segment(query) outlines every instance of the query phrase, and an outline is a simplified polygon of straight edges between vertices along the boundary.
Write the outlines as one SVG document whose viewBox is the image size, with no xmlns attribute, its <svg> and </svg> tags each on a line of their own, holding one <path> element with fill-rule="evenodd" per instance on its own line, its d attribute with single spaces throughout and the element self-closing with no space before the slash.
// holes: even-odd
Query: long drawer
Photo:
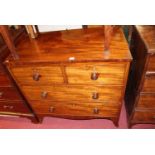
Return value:
<svg viewBox="0 0 155 155">
<path fill-rule="evenodd" d="M 21 98 L 16 89 L 12 87 L 0 87 L 0 100 L 21 100 Z"/>
<path fill-rule="evenodd" d="M 42 85 L 46 84 L 46 85 L 50 84 L 59 83 L 63 83 L 64 81 L 61 69 L 59 66 L 42 66 L 38 67 L 34 66 L 24 66 L 20 67 L 12 67 L 11 70 L 12 73 L 18 83 L 22 85 Z"/>
<path fill-rule="evenodd" d="M 124 81 L 124 76 L 126 67 L 126 63 L 120 63 L 122 62 L 116 63 L 109 62 L 105 62 L 103 63 L 97 63 L 93 64 L 89 63 L 81 64 L 83 63 L 76 65 L 77 64 L 70 65 L 66 67 L 66 72 L 68 79 L 68 83 L 73 84 L 101 84 L 118 85 L 122 85 Z"/>
<path fill-rule="evenodd" d="M 147 72 L 145 77 L 144 84 L 142 90 L 144 92 L 155 92 L 155 72 Z"/>
<path fill-rule="evenodd" d="M 93 86 L 75 85 L 65 85 L 57 86 L 52 85 L 50 86 L 22 86 L 22 90 L 25 96 L 30 100 L 43 100 L 64 101 L 74 101 L 100 102 L 104 102 L 106 103 L 107 101 L 114 102 L 119 102 L 121 98 L 122 92 L 122 86 L 106 86 L 108 87 L 100 86 Z"/>
<path fill-rule="evenodd" d="M 81 104 L 74 102 L 63 103 L 53 102 L 49 102 L 43 101 L 45 102 L 37 101 L 31 101 L 31 103 L 32 107 L 35 112 L 35 113 L 39 114 L 52 115 L 52 114 L 59 115 L 79 116 L 87 116 L 104 117 L 114 117 L 118 116 L 120 108 L 113 106 L 115 107 L 106 106 L 101 103 L 85 103 Z"/>
<path fill-rule="evenodd" d="M 137 109 L 136 109 L 133 116 L 132 121 L 132 122 L 136 122 L 137 124 L 137 122 L 146 123 L 155 123 L 155 111 L 144 111 Z"/>
<path fill-rule="evenodd" d="M 0 101 L 0 112 L 13 112 L 17 113 L 15 112 L 20 113 L 30 113 L 29 109 L 27 107 L 24 103 L 23 101 Z"/>
<path fill-rule="evenodd" d="M 152 109 L 154 109 L 155 111 L 155 94 L 141 94 L 139 98 L 138 105 L 137 103 L 137 108 Z"/>
</svg>

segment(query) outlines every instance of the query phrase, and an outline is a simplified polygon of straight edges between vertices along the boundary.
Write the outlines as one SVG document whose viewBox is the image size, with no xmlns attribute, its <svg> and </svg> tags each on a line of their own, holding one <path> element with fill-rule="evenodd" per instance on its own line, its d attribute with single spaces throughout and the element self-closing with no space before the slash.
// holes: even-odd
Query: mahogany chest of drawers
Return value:
<svg viewBox="0 0 155 155">
<path fill-rule="evenodd" d="M 72 119 L 83 119 L 104 118 L 111 119 L 115 125 L 118 125 L 119 116 L 126 86 L 131 57 L 129 49 L 121 28 L 115 29 L 111 42 L 110 51 L 104 53 L 104 29 L 102 28 L 91 28 L 74 30 L 54 32 L 42 34 L 36 39 L 31 39 L 26 35 L 19 43 L 17 47 L 17 52 L 19 56 L 19 60 L 14 60 L 10 58 L 7 59 L 6 64 L 9 71 L 37 116 L 38 116 L 41 122 L 43 117 L 48 116 L 60 117 Z"/>
<path fill-rule="evenodd" d="M 127 87 L 125 101 L 126 99 L 126 106 L 129 117 L 129 125 L 132 126 L 133 124 L 142 123 L 155 123 L 155 26 L 133 26 L 133 31 L 131 43 L 131 50 L 133 57 L 133 62 L 131 66 L 130 73 L 130 74 Z"/>
<path fill-rule="evenodd" d="M 13 80 L 9 74 L 3 63 L 5 59 L 9 54 L 10 53 L 5 44 L 2 37 L 0 35 L 0 116 L 17 116 L 26 117 L 30 119 L 34 122 L 35 121 L 37 121 L 29 106 L 27 105 L 15 84 Z"/>
</svg>

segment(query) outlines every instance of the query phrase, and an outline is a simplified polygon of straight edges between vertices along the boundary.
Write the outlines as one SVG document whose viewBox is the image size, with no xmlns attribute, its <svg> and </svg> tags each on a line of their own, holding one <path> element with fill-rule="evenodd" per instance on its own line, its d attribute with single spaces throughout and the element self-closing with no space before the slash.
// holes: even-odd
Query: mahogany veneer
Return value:
<svg viewBox="0 0 155 155">
<path fill-rule="evenodd" d="M 125 101 L 126 99 L 126 106 L 129 118 L 129 125 L 130 127 L 135 124 L 142 123 L 155 123 L 155 26 L 133 26 L 133 31 L 131 43 L 131 50 L 133 57 L 133 62 L 130 69 L 130 74 L 127 87 Z"/>
<path fill-rule="evenodd" d="M 32 108 L 41 121 L 44 116 L 51 116 L 75 119 L 81 119 L 104 118 L 111 119 L 118 126 L 118 121 L 127 80 L 131 57 L 129 49 L 121 28 L 114 28 L 109 50 L 105 52 L 104 41 L 104 27 L 98 28 L 91 28 L 72 30 L 61 31 L 41 34 L 35 39 L 30 39 L 27 34 L 22 38 L 17 46 L 17 54 L 19 55 L 19 59 L 15 60 L 10 57 L 6 60 L 6 64 L 9 71 Z"/>
</svg>

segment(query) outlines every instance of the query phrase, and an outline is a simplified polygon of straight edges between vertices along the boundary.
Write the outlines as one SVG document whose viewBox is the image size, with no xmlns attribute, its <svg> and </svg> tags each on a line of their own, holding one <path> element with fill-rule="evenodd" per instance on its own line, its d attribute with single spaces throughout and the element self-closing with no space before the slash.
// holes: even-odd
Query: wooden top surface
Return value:
<svg viewBox="0 0 155 155">
<path fill-rule="evenodd" d="M 147 52 L 150 53 L 155 53 L 155 26 L 141 26 L 137 25 L 136 28 L 140 36 L 144 42 L 148 50 Z"/>
<path fill-rule="evenodd" d="M 69 30 L 40 34 L 37 39 L 31 39 L 26 35 L 22 38 L 17 46 L 17 52 L 19 55 L 19 60 L 16 60 L 16 63 L 37 62 L 51 62 L 55 63 L 62 62 L 69 62 L 70 59 L 74 59 L 76 63 L 77 62 L 101 61 L 127 61 L 131 60 L 131 57 L 127 42 L 125 38 L 121 28 L 118 28 L 114 30 L 114 32 L 111 43 L 110 48 L 110 53 L 108 54 L 104 54 L 104 29 L 102 28 L 89 28 L 85 29 Z M 10 60 L 13 58 L 9 58 Z"/>
</svg>

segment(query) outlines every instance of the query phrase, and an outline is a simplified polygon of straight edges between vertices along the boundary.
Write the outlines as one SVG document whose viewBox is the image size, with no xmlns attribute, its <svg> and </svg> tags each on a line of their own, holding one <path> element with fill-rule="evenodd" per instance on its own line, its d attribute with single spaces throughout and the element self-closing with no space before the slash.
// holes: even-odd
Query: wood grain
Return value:
<svg viewBox="0 0 155 155">
<path fill-rule="evenodd" d="M 46 115 L 50 114 L 52 117 L 52 114 L 62 115 L 79 116 L 86 116 L 103 117 L 116 117 L 118 113 L 118 108 L 112 107 L 104 106 L 100 103 L 94 103 L 96 104 L 90 103 L 92 104 L 87 103 L 79 104 L 74 102 L 70 102 L 63 104 L 64 103 L 52 102 L 47 102 L 33 101 L 32 104 L 32 106 L 36 113 L 40 114 L 44 114 Z M 99 113 L 97 114 L 94 113 L 94 109 L 97 108 L 99 109 Z M 54 108 L 52 112 L 50 109 L 51 107 Z"/>
<path fill-rule="evenodd" d="M 119 117 L 123 98 L 127 80 L 129 65 L 132 59 L 128 46 L 121 28 L 115 29 L 111 38 L 110 45 L 110 52 L 104 52 L 105 46 L 104 28 L 101 27 L 97 28 L 90 28 L 74 30 L 62 31 L 40 34 L 37 39 L 32 39 L 25 35 L 19 42 L 17 46 L 17 51 L 21 59 L 15 61 L 10 57 L 6 60 L 5 64 L 32 108 L 41 121 L 44 116 L 54 116 L 66 118 L 83 118 L 87 119 L 92 118 L 110 118 L 118 126 Z M 34 69 L 38 71 L 34 79 Z"/>
<path fill-rule="evenodd" d="M 106 86 L 107 87 L 101 86 L 95 86 L 89 85 L 91 86 L 83 85 L 63 85 L 57 86 L 52 85 L 50 86 L 37 86 L 39 87 L 31 86 L 22 86 L 23 93 L 24 93 L 26 97 L 30 100 L 39 100 L 44 101 L 48 100 L 59 101 L 68 101 L 91 102 L 102 102 L 106 104 L 108 104 L 108 102 L 113 102 L 118 104 L 119 106 L 122 93 L 122 88 L 124 87 L 120 86 L 115 87 L 113 86 L 110 87 Z M 99 98 L 95 99 L 92 98 L 93 94 L 94 93 L 98 93 Z M 46 97 L 42 97 L 42 93 L 46 91 L 47 95 Z"/>
<path fill-rule="evenodd" d="M 73 57 L 75 58 L 75 62 L 108 61 L 130 61 L 131 59 L 131 55 L 128 46 L 121 28 L 115 30 L 111 39 L 110 49 L 110 53 L 108 55 L 104 53 L 104 28 L 100 27 L 102 28 L 91 28 L 74 30 L 66 31 L 61 31 L 42 34 L 36 39 L 30 39 L 28 35 L 25 35 L 20 41 L 16 48 L 18 54 L 20 58 L 16 63 L 25 63 L 48 62 L 58 63 L 63 62 L 70 62 L 68 58 Z M 11 57 L 9 60 L 12 61 Z M 62 56 L 57 56 L 60 55 Z"/>
<path fill-rule="evenodd" d="M 36 85 L 45 84 L 49 85 L 47 84 L 59 83 L 63 83 L 64 81 L 62 74 L 61 69 L 58 65 L 58 67 L 50 66 L 45 66 L 39 67 L 33 66 L 35 67 L 31 66 L 25 66 L 27 67 L 22 66 L 24 67 L 13 67 L 11 71 L 12 71 L 13 76 L 16 78 L 17 82 L 21 84 L 22 85 Z M 37 81 L 36 82 L 33 78 L 33 75 L 36 74 L 37 72 L 40 76 L 39 80 Z"/>
<path fill-rule="evenodd" d="M 86 63 L 84 64 L 70 65 L 66 67 L 66 73 L 68 77 L 68 83 L 73 84 L 95 84 L 112 85 L 123 85 L 124 80 L 124 76 L 126 65 L 126 63 L 118 63 L 106 62 L 104 63 L 96 63 L 92 64 Z M 94 73 L 98 74 L 98 79 L 96 80 L 92 80 L 91 78 L 91 74 Z"/>
</svg>

